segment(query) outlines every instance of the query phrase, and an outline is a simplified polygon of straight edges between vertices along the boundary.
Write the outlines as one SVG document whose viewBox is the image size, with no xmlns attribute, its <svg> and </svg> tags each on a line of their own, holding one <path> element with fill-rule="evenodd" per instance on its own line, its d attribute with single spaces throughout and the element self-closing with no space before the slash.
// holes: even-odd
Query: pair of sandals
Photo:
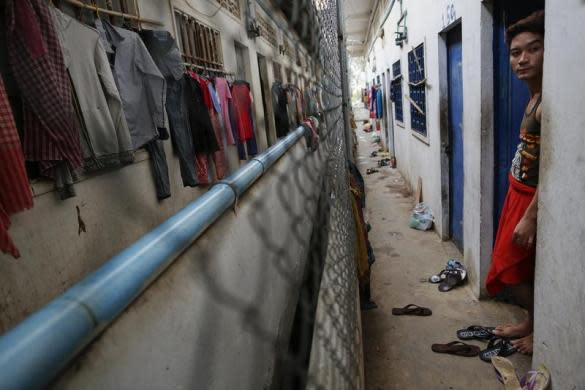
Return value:
<svg viewBox="0 0 585 390">
<path fill-rule="evenodd" d="M 497 337 L 494 333 L 495 327 L 485 327 L 477 325 L 472 325 L 467 328 L 458 330 L 457 337 L 461 340 L 475 340 L 488 341 L 487 347 L 482 351 L 478 346 L 467 344 L 461 341 L 455 341 L 445 344 L 433 344 L 431 348 L 434 352 L 441 353 L 446 353 L 461 356 L 472 357 L 479 356 L 482 361 L 490 362 L 493 357 L 499 356 L 504 357 L 509 356 L 516 352 L 516 347 L 512 345 L 509 339 Z"/>
<path fill-rule="evenodd" d="M 439 283 L 438 290 L 442 292 L 447 292 L 458 286 L 464 284 L 467 278 L 467 272 L 463 264 L 456 260 L 450 259 L 447 264 L 446 268 L 439 273 L 428 278 L 429 283 Z"/>
<path fill-rule="evenodd" d="M 504 385 L 506 390 L 544 390 L 548 388 L 550 384 L 550 373 L 547 368 L 547 367 L 541 364 L 536 370 L 529 370 L 521 379 L 518 375 L 511 361 L 503 357 L 494 357 L 491 361 L 496 373 L 498 380 Z"/>
</svg>

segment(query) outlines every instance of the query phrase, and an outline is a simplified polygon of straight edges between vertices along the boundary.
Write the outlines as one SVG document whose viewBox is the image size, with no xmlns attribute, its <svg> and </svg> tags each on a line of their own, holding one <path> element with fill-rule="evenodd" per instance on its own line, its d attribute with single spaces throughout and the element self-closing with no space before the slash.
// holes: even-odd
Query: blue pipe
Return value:
<svg viewBox="0 0 585 390">
<path fill-rule="evenodd" d="M 29 389 L 46 387 L 84 347 L 106 328 L 159 275 L 211 225 L 260 177 L 304 135 L 304 129 L 299 127 L 285 138 L 241 168 L 225 180 L 215 185 L 208 191 L 130 246 L 64 293 L 30 316 L 0 338 L 0 389 Z"/>
</svg>

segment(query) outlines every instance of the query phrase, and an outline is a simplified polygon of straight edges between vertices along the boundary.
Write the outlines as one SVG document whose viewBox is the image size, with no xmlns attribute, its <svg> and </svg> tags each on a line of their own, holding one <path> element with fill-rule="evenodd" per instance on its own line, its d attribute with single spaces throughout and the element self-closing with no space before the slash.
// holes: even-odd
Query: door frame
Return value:
<svg viewBox="0 0 585 390">
<path fill-rule="evenodd" d="M 463 28 L 462 18 L 459 18 L 440 32 L 438 36 L 439 81 L 439 90 L 440 100 L 439 104 L 440 110 L 439 120 L 440 124 L 440 155 L 441 177 L 441 199 L 442 209 L 439 217 L 442 223 L 441 239 L 446 241 L 450 239 L 450 233 L 451 229 L 450 222 L 450 198 L 451 194 L 450 187 L 450 158 L 449 147 L 451 143 L 450 137 L 449 120 L 449 96 L 448 73 L 448 33 L 455 28 Z"/>
<path fill-rule="evenodd" d="M 461 183 L 457 183 L 455 179 L 455 170 L 451 168 L 456 167 L 455 160 L 455 130 L 457 126 L 453 123 L 452 112 L 452 97 L 453 97 L 450 73 L 453 72 L 453 65 L 450 52 L 451 43 L 449 36 L 458 31 L 460 38 L 461 54 L 461 62 L 463 53 L 462 24 L 458 23 L 451 28 L 445 35 L 447 52 L 447 112 L 447 117 L 448 123 L 447 127 L 448 135 L 448 147 L 443 149 L 449 160 L 449 185 L 449 229 L 448 234 L 452 242 L 463 252 L 465 237 L 464 221 L 465 217 L 464 207 L 465 199 L 465 166 L 464 162 L 465 148 L 465 134 L 463 125 L 464 119 L 464 108 L 465 104 L 463 94 L 464 88 L 463 84 L 462 63 L 459 71 L 461 80 L 461 135 Z M 461 184 L 461 190 L 460 208 L 461 216 L 461 231 L 460 242 L 456 239 L 455 228 L 453 224 L 455 211 L 455 207 L 459 202 L 456 203 L 454 189 L 457 188 L 456 184 Z M 459 248 L 458 244 L 462 245 Z"/>
</svg>

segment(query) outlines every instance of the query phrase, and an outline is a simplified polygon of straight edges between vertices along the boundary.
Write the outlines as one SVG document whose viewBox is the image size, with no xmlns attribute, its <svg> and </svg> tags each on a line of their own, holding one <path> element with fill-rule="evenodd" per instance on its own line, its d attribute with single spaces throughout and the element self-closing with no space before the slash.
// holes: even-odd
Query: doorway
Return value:
<svg viewBox="0 0 585 390">
<path fill-rule="evenodd" d="M 261 54 L 257 54 L 258 65 L 259 69 L 260 82 L 262 102 L 263 106 L 264 118 L 264 125 L 267 139 L 268 147 L 274 144 L 276 140 L 275 133 L 273 134 L 271 133 L 269 124 L 270 120 L 269 118 L 274 118 L 271 102 L 268 96 L 270 89 L 268 79 L 268 70 L 266 60 Z"/>
<path fill-rule="evenodd" d="M 386 74 L 384 85 L 384 90 L 386 91 L 385 98 L 386 105 L 385 107 L 386 129 L 387 138 L 388 142 L 388 150 L 391 156 L 395 158 L 395 148 L 394 129 L 393 108 L 391 99 L 390 99 L 392 79 L 392 76 L 389 69 L 387 69 Z"/>
<path fill-rule="evenodd" d="M 494 226 L 493 236 L 496 234 L 503 205 L 508 189 L 508 174 L 512 160 L 516 151 L 519 140 L 519 130 L 525 108 L 530 98 L 528 89 L 524 83 L 517 79 L 510 68 L 508 50 L 505 40 L 505 32 L 507 27 L 537 10 L 544 9 L 544 0 L 521 0 L 510 2 L 499 0 L 494 5 L 494 119 L 495 126 L 494 133 Z"/>
<path fill-rule="evenodd" d="M 461 23 L 447 33 L 447 62 L 448 84 L 448 125 L 451 154 L 449 161 L 449 231 L 452 241 L 463 252 L 464 233 L 463 224 L 464 216 L 463 212 L 464 200 L 464 183 L 463 112 L 462 48 L 462 32 Z"/>
</svg>

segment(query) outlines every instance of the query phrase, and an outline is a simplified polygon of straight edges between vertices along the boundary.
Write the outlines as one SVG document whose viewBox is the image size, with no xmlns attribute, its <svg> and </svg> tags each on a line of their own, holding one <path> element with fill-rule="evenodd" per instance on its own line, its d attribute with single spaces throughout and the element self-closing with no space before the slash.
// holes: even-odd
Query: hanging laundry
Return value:
<svg viewBox="0 0 585 390">
<path fill-rule="evenodd" d="M 106 53 L 102 45 L 97 31 L 81 23 L 65 14 L 52 6 L 52 13 L 63 50 L 64 62 L 73 83 L 75 100 L 81 124 L 82 134 L 81 140 L 84 151 L 85 165 L 86 172 L 133 162 L 132 143 L 123 110 L 121 99 L 112 74 Z"/>
<path fill-rule="evenodd" d="M 250 111 L 253 103 L 250 86 L 246 81 L 238 80 L 233 83 L 231 88 L 231 92 L 235 108 L 238 121 L 237 122 L 240 142 L 251 140 L 254 134 L 253 127 L 253 123 Z"/>
<path fill-rule="evenodd" d="M 165 127 L 166 84 L 165 79 L 159 70 L 139 36 L 135 32 L 114 26 L 107 21 L 98 18 L 94 23 L 101 37 L 105 37 L 115 53 L 112 66 L 114 77 L 122 99 L 124 112 L 134 149 L 147 145 L 146 149 L 149 153 L 153 172 L 155 185 L 158 199 L 162 200 L 171 196 L 167 161 L 163 143 L 158 140 L 168 138 L 168 133 Z"/>
<path fill-rule="evenodd" d="M 376 98 L 376 118 L 380 119 L 383 118 L 383 93 L 380 87 L 377 89 Z"/>
<path fill-rule="evenodd" d="M 235 144 L 233 129 L 231 125 L 230 115 L 229 110 L 229 103 L 232 99 L 232 97 L 228 83 L 224 78 L 215 78 L 215 88 L 217 92 L 219 98 L 221 109 L 221 113 L 223 121 L 224 129 L 226 135 L 227 143 L 231 145 Z"/>
<path fill-rule="evenodd" d="M 188 110 L 185 99 L 186 82 L 184 77 L 185 69 L 180 51 L 174 39 L 168 31 L 142 30 L 140 35 L 153 59 L 161 73 L 165 77 L 167 86 L 166 95 L 166 109 L 170 130 L 172 143 L 179 159 L 182 180 L 184 186 L 194 187 L 198 185 L 195 167 L 195 153 L 191 131 L 188 118 Z"/>
<path fill-rule="evenodd" d="M 24 135 L 23 142 L 24 153 L 27 160 L 38 162 L 42 176 L 54 178 L 59 174 L 75 177 L 75 171 L 81 168 L 83 160 L 79 132 L 79 125 L 75 115 L 70 81 L 64 64 L 62 51 L 46 0 L 6 0 L 5 5 L 5 21 L 4 25 L 9 61 L 12 73 L 17 84 L 23 100 L 24 123 L 23 128 Z M 72 180 L 67 187 L 57 188 L 61 199 L 73 196 Z"/>
<path fill-rule="evenodd" d="M 218 95 L 212 82 L 207 81 L 208 90 L 211 97 L 212 105 L 210 109 L 210 117 L 216 136 L 219 148 L 219 150 L 213 154 L 213 158 L 216 169 L 216 173 L 217 179 L 223 179 L 229 170 L 229 169 L 225 155 L 224 146 L 223 129 L 221 113 L 221 107 Z"/>
<path fill-rule="evenodd" d="M 10 225 L 9 215 L 31 208 L 33 205 L 32 196 L 26 172 L 22 150 L 20 141 L 9 100 L 5 90 L 3 79 L 0 76 L 0 251 L 11 254 L 15 258 L 20 257 L 20 254 L 7 232 Z"/>
<path fill-rule="evenodd" d="M 370 118 L 375 119 L 376 117 L 377 97 L 376 98 L 377 90 L 374 86 L 371 87 L 370 104 Z"/>
<path fill-rule="evenodd" d="M 196 159 L 195 158 L 197 176 L 199 183 L 207 186 L 210 182 L 207 164 L 207 156 L 218 151 L 219 147 L 206 102 L 204 91 L 209 95 L 207 87 L 202 88 L 197 75 L 192 72 L 185 76 L 187 85 L 185 97 L 188 110 L 189 123 L 191 128 Z M 210 96 L 209 98 L 209 104 L 211 104 Z"/>
<path fill-rule="evenodd" d="M 288 120 L 288 97 L 285 89 L 280 81 L 276 81 L 272 87 L 272 96 L 274 109 L 275 121 L 276 133 L 278 138 L 281 138 L 287 135 L 289 131 Z"/>
<path fill-rule="evenodd" d="M 138 149 L 150 141 L 159 137 L 158 128 L 165 128 L 164 117 L 166 90 L 165 80 L 139 36 L 135 32 L 114 26 L 106 20 L 96 19 L 95 25 L 98 31 L 102 31 L 102 36 L 105 36 L 115 52 L 113 63 L 114 76 L 123 104 L 123 108 L 132 140 L 134 149 Z"/>
<path fill-rule="evenodd" d="M 230 121 L 231 125 L 234 130 L 233 134 L 237 147 L 239 160 L 242 161 L 247 160 L 247 155 L 245 145 L 245 141 L 240 141 L 239 137 L 238 120 L 237 112 L 234 103 L 233 105 L 233 100 L 229 100 L 229 107 Z"/>
<path fill-rule="evenodd" d="M 291 86 L 287 86 L 287 101 L 288 123 L 288 128 L 290 129 L 296 127 L 297 123 L 296 106 L 296 95 L 294 90 Z"/>
</svg>

